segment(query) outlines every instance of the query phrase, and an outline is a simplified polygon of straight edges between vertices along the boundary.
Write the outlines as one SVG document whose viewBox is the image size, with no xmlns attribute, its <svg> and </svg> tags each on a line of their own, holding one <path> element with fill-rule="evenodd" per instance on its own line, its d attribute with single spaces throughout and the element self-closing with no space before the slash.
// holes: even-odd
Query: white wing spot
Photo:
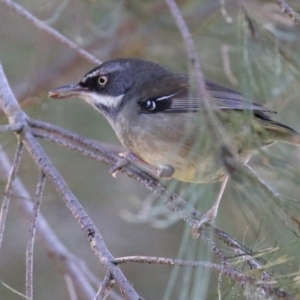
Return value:
<svg viewBox="0 0 300 300">
<path fill-rule="evenodd" d="M 94 93 L 83 93 L 79 96 L 82 98 L 88 103 L 93 106 L 99 104 L 97 105 L 102 105 L 107 107 L 110 108 L 115 108 L 119 106 L 124 96 L 123 94 L 118 96 L 99 95 L 100 94 Z"/>
<path fill-rule="evenodd" d="M 166 100 L 165 99 L 171 98 L 177 94 L 178 93 L 174 93 L 174 94 L 169 95 L 158 98 L 157 97 L 156 101 Z"/>
</svg>

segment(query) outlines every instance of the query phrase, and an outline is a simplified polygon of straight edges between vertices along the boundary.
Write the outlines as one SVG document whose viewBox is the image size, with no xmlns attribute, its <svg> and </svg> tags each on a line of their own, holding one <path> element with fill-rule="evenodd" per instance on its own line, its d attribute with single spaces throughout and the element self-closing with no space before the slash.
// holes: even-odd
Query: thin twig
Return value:
<svg viewBox="0 0 300 300">
<path fill-rule="evenodd" d="M 3 238 L 8 210 L 14 181 L 19 168 L 21 158 L 23 147 L 23 146 L 22 142 L 18 142 L 18 143 L 14 158 L 10 172 L 5 190 L 4 195 L 3 201 L 1 206 L 0 215 L 0 249 L 1 249 Z"/>
<path fill-rule="evenodd" d="M 64 278 L 66 282 L 66 284 L 69 294 L 70 300 L 78 300 L 77 294 L 75 288 L 72 278 L 67 274 L 65 274 Z"/>
<path fill-rule="evenodd" d="M 120 158 L 117 154 L 126 150 L 122 147 L 113 145 L 91 140 L 83 137 L 82 136 L 52 124 L 42 121 L 34 119 L 28 119 L 28 124 L 33 128 L 40 129 L 48 133 L 53 134 L 61 138 L 62 137 L 74 142 L 78 144 L 96 151 L 103 154 L 104 157 L 116 157 Z M 109 155 L 112 153 L 112 156 Z"/>
<path fill-rule="evenodd" d="M 88 52 L 81 48 L 75 43 L 68 39 L 57 31 L 51 27 L 47 25 L 31 14 L 21 6 L 9 0 L 0 0 L 0 4 L 4 4 L 6 6 L 11 10 L 16 13 L 20 16 L 24 18 L 31 23 L 38 29 L 42 31 L 53 38 L 57 40 L 61 43 L 65 45 L 74 51 L 75 51 L 84 59 L 88 61 L 93 64 L 97 65 L 101 64 L 101 61 L 96 58 Z"/>
<path fill-rule="evenodd" d="M 175 1 L 173 0 L 165 0 L 173 16 L 179 30 L 183 38 L 186 50 L 189 60 L 189 62 L 197 78 L 196 82 L 199 90 L 199 93 L 204 102 L 206 108 L 210 107 L 209 106 L 208 102 L 209 94 L 206 88 L 204 77 L 201 68 L 199 59 L 195 45 L 186 23 L 182 16 L 182 15 Z"/>
<path fill-rule="evenodd" d="M 23 294 L 13 288 L 12 287 L 1 280 L 0 281 L 0 282 L 2 285 L 13 293 L 20 297 L 22 298 L 20 299 L 31 300 L 29 299 Z"/>
<path fill-rule="evenodd" d="M 85 276 L 93 286 L 97 287 L 101 284 L 101 280 L 89 269 L 85 261 L 84 261 L 77 259 L 76 260 L 76 264 L 78 267 L 78 268 Z"/>
<path fill-rule="evenodd" d="M 36 230 L 38 217 L 41 201 L 44 186 L 45 180 L 45 176 L 41 171 L 39 176 L 35 195 L 35 199 L 33 208 L 31 224 L 30 231 L 30 235 L 26 250 L 26 294 L 27 298 L 32 299 L 33 299 L 33 259 L 34 243 L 36 234 Z"/>
<path fill-rule="evenodd" d="M 95 300 L 105 300 L 108 296 L 115 283 L 115 281 L 113 278 L 112 274 L 109 272 L 108 271 L 96 295 L 94 299 Z"/>
<path fill-rule="evenodd" d="M 171 12 L 176 23 L 178 29 L 183 39 L 189 61 L 189 63 L 192 73 L 191 80 L 195 75 L 195 79 L 191 82 L 195 82 L 201 102 L 204 104 L 205 112 L 200 116 L 207 122 L 206 125 L 212 140 L 213 139 L 216 139 L 224 144 L 224 148 L 228 146 L 228 141 L 226 138 L 227 135 L 220 123 L 215 112 L 212 108 L 209 100 L 210 98 L 210 94 L 207 88 L 204 76 L 201 68 L 200 59 L 198 55 L 196 47 L 191 34 L 187 25 L 175 0 L 165 0 Z"/>
<path fill-rule="evenodd" d="M 279 288 L 274 287 L 267 282 L 260 282 L 258 283 L 256 278 L 246 275 L 240 272 L 233 268 L 209 262 L 201 261 L 192 261 L 176 259 L 172 259 L 160 257 L 138 256 L 129 256 L 127 257 L 121 257 L 114 260 L 115 264 L 132 263 L 132 262 L 137 263 L 160 264 L 174 266 L 174 265 L 179 266 L 202 267 L 218 272 L 219 274 L 223 274 L 233 279 L 238 282 L 242 285 L 249 284 L 257 288 L 262 289 L 263 293 L 267 293 L 268 296 L 275 296 L 280 298 L 289 299 L 294 299 L 293 297 Z"/>
<path fill-rule="evenodd" d="M 221 273 L 219 273 L 218 278 L 218 284 L 217 288 L 218 294 L 218 300 L 222 300 L 222 290 L 221 286 L 222 282 L 222 278 L 223 278 Z"/>
<path fill-rule="evenodd" d="M 231 68 L 230 58 L 229 51 L 229 45 L 225 44 L 224 43 L 221 47 L 221 51 L 223 67 L 224 73 L 227 78 L 230 82 L 231 84 L 236 86 L 238 84 L 238 80 L 234 75 Z"/>
<path fill-rule="evenodd" d="M 294 11 L 294 9 L 289 6 L 284 0 L 274 0 L 274 1 L 281 9 L 296 25 L 300 26 L 300 15 Z"/>
<path fill-rule="evenodd" d="M 106 246 L 100 233 L 84 210 L 78 200 L 67 185 L 60 174 L 53 165 L 41 146 L 32 134 L 31 129 L 25 121 L 25 124 L 22 131 L 18 135 L 26 148 L 38 167 L 52 184 L 65 203 L 77 221 L 83 231 L 85 236 L 89 243 L 92 250 L 103 266 L 112 273 L 122 293 L 126 299 L 138 300 L 141 299 L 119 268 L 112 263 L 113 257 Z M 1 65 L 0 63 L 0 106 L 8 117 L 11 124 L 19 123 L 24 120 L 28 119 L 27 115 L 22 111 L 9 86 Z"/>
<path fill-rule="evenodd" d="M 45 174 L 47 178 L 52 184 L 74 216 L 80 226 L 94 253 L 101 263 L 106 269 L 111 271 L 119 286 L 127 299 L 134 299 L 138 300 L 140 298 L 136 292 L 123 274 L 120 269 L 113 265 L 113 257 L 107 248 L 100 233 L 81 205 L 78 200 L 66 184 L 62 177 L 55 168 L 48 157 L 46 155 L 42 148 L 31 133 L 30 128 L 24 127 L 23 131 L 20 134 L 25 147 L 37 165 Z"/>
<path fill-rule="evenodd" d="M 220 0 L 221 13 L 227 23 L 231 24 L 233 21 L 233 20 L 229 15 L 225 7 L 225 0 Z"/>
<path fill-rule="evenodd" d="M 246 174 L 254 183 L 255 184 L 259 186 L 263 191 L 276 205 L 276 207 L 280 207 L 280 211 L 275 210 L 279 218 L 283 221 L 285 225 L 289 227 L 292 231 L 294 233 L 299 237 L 300 235 L 300 220 L 290 215 L 284 210 L 280 204 L 281 201 L 282 203 L 281 195 L 277 192 L 272 189 L 257 173 L 253 168 L 246 164 L 245 166 L 246 170 Z"/>
<path fill-rule="evenodd" d="M 227 149 L 228 141 L 226 141 L 226 132 L 224 132 L 223 127 L 218 124 L 218 120 L 210 108 L 209 101 L 209 95 L 206 90 L 204 77 L 201 68 L 199 59 L 195 45 L 187 25 L 175 1 L 176 0 L 165 0 L 168 5 L 177 25 L 178 29 L 182 35 L 185 45 L 190 64 L 193 68 L 194 73 L 196 76 L 196 82 L 198 87 L 199 93 L 204 104 L 208 118 L 208 123 L 210 131 L 214 138 L 221 139 L 223 143 L 225 148 Z M 248 262 L 251 267 L 258 267 L 257 262 L 251 258 Z M 240 255 L 242 254 L 239 247 L 233 247 L 236 253 Z M 264 271 L 264 279 L 270 276 Z"/>
<path fill-rule="evenodd" d="M 85 275 L 86 271 L 82 271 L 78 264 L 80 261 L 74 254 L 70 253 L 57 237 L 48 224 L 44 217 L 40 214 L 38 219 L 37 234 L 41 242 L 45 247 L 49 258 L 52 259 L 62 273 L 67 274 L 71 277 L 78 292 L 82 299 L 91 299 L 95 293 L 88 280 Z M 25 217 L 30 221 L 32 217 L 33 203 L 27 199 L 31 199 L 30 195 L 19 178 L 17 176 L 14 186 L 14 193 L 19 196 L 15 197 L 14 202 Z M 5 152 L 0 147 L 0 176 L 1 180 L 6 179 L 11 169 L 11 164 Z M 120 300 L 117 296 L 113 298 Z"/>
</svg>

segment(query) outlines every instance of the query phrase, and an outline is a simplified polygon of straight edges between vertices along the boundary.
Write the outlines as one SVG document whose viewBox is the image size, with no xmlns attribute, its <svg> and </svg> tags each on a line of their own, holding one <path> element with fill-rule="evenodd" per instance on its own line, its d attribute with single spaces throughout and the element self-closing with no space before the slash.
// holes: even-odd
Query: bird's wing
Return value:
<svg viewBox="0 0 300 300">
<path fill-rule="evenodd" d="M 166 92 L 165 91 L 160 93 L 158 89 L 153 97 L 144 98 L 143 100 L 139 102 L 142 109 L 145 113 L 156 113 L 164 111 L 164 112 L 169 113 L 195 112 L 204 109 L 203 101 L 198 97 L 189 96 L 188 86 L 182 86 L 174 91 L 174 90 Z M 275 112 L 259 104 L 249 101 L 241 94 L 231 89 L 219 85 L 210 81 L 206 81 L 206 88 L 210 95 L 210 103 L 211 109 L 220 109 L 224 110 L 228 109 L 237 110 L 249 110 L 275 113 Z"/>
<path fill-rule="evenodd" d="M 265 112 L 269 112 L 276 113 L 268 108 L 259 104 L 250 101 L 237 91 L 224 87 L 210 81 L 206 81 L 206 86 L 212 98 L 212 107 L 216 106 L 216 108 L 221 109 L 227 109 L 248 110 L 252 110 Z"/>
</svg>

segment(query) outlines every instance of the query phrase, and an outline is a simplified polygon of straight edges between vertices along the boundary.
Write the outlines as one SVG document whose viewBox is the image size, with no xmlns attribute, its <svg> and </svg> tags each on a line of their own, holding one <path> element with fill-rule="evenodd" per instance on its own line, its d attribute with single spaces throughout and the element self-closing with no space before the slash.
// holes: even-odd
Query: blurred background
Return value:
<svg viewBox="0 0 300 300">
<path fill-rule="evenodd" d="M 275 119 L 300 131 L 299 73 L 300 55 L 300 28 L 284 15 L 273 1 L 204 0 L 200 1 L 182 1 L 177 1 L 189 26 L 198 50 L 203 72 L 207 78 L 225 86 L 236 89 L 259 103 L 277 111 Z M 218 262 L 201 239 L 193 240 L 185 223 L 167 209 L 164 203 L 151 194 L 137 182 L 121 174 L 114 178 L 109 174 L 107 166 L 52 143 L 41 141 L 45 150 L 100 231 L 113 256 L 143 255 L 213 261 Z M 237 184 L 231 181 L 226 190 L 215 224 L 254 251 L 267 251 L 263 257 L 268 261 L 268 270 L 273 273 L 280 286 L 290 290 L 300 297 L 299 280 L 300 250 L 298 228 L 300 217 L 300 147 L 279 143 L 251 159 L 250 164 L 271 187 L 282 196 L 280 201 L 271 200 L 259 187 L 249 182 Z M 95 0 L 23 0 L 17 2 L 31 13 L 103 61 L 119 57 L 137 57 L 157 62 L 174 71 L 187 72 L 187 58 L 182 39 L 164 1 L 118 0 L 107 1 Z M 48 122 L 75 132 L 85 137 L 114 145 L 120 145 L 108 123 L 96 111 L 78 99 L 56 101 L 48 99 L 47 93 L 52 88 L 77 81 L 94 66 L 29 23 L 0 2 L 0 58 L 11 86 L 22 107 L 30 117 Z M 234 282 L 203 269 L 177 268 L 153 265 L 126 264 L 121 268 L 138 293 L 146 299 L 218 299 L 218 285 L 223 299 L 259 299 L 243 292 Z M 62 242 L 75 254 L 101 279 L 105 274 L 91 250 L 75 220 L 51 186 L 47 181 L 41 211 Z M 0 258 L 0 280 L 23 293 L 25 285 L 25 253 L 29 224 L 12 200 Z M 49 258 L 43 244 L 36 242 L 34 260 L 34 299 L 69 299 L 63 276 Z M 174 179 L 166 183 L 200 211 L 205 212 L 214 203 L 219 185 L 178 184 Z M 29 192 L 34 195 L 38 174 L 35 164 L 24 151 L 19 175 Z M 11 133 L 1 133 L 0 140 L 3 150 L 13 159 L 17 138 Z M 0 284 L 0 299 L 23 299 Z M 289 4 L 300 13 L 300 3 L 296 0 L 290 0 Z M 0 113 L 0 125 L 8 123 L 6 117 Z M 1 181 L 0 194 L 3 194 L 6 182 Z M 228 248 L 227 256 L 235 256 Z M 22 199 L 22 194 L 13 196 Z"/>
</svg>

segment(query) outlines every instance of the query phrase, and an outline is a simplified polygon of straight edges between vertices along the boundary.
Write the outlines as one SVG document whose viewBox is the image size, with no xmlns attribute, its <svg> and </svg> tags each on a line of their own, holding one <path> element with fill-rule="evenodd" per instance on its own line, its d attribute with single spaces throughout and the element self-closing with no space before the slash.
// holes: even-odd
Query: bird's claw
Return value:
<svg viewBox="0 0 300 300">
<path fill-rule="evenodd" d="M 114 165 L 110 168 L 109 172 L 115 179 L 117 175 L 117 174 L 122 168 L 123 167 L 129 163 L 129 161 L 127 159 L 123 158 L 121 159 Z M 121 154 L 120 156 L 122 157 Z"/>
<path fill-rule="evenodd" d="M 217 214 L 217 210 L 213 207 L 211 209 L 204 214 L 202 216 L 199 221 L 196 221 L 193 225 L 191 230 L 191 234 L 194 239 L 198 238 L 200 235 L 200 229 L 202 226 L 204 224 L 211 221 L 215 221 L 214 220 Z"/>
<path fill-rule="evenodd" d="M 142 166 L 150 172 L 160 178 L 167 179 L 171 179 L 174 174 L 175 170 L 172 166 L 167 164 L 162 166 L 161 168 L 157 168 L 143 161 L 133 154 L 134 153 L 128 152 L 121 152 L 123 153 L 119 153 L 119 155 L 122 159 L 119 160 L 116 164 L 111 167 L 109 171 L 112 176 L 115 177 L 122 167 L 123 167 L 129 163 L 133 163 L 138 164 Z"/>
<path fill-rule="evenodd" d="M 191 231 L 191 234 L 194 239 L 197 239 L 200 235 L 200 229 L 203 224 L 210 221 L 210 219 L 205 215 L 202 217 L 205 217 L 200 219 L 200 220 L 193 224 Z"/>
</svg>

